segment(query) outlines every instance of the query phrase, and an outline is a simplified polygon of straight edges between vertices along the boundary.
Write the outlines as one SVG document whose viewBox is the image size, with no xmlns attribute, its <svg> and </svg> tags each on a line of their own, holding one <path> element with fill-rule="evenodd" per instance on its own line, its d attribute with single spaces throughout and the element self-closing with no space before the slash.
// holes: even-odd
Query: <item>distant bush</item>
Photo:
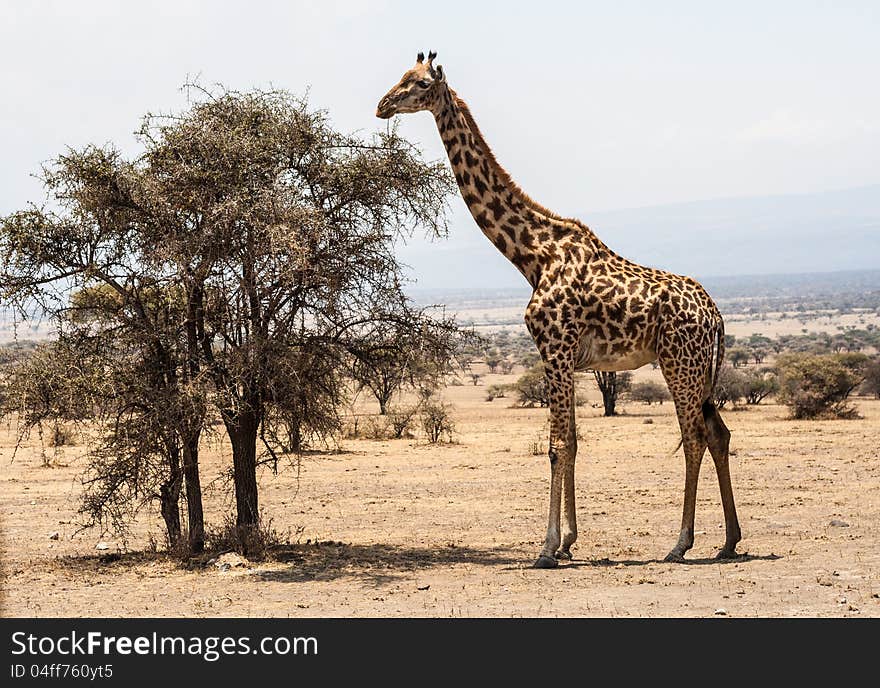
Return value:
<svg viewBox="0 0 880 688">
<path fill-rule="evenodd" d="M 824 417 L 851 418 L 856 416 L 855 410 L 847 404 L 848 396 L 861 380 L 851 366 L 853 361 L 837 355 L 823 354 L 787 354 L 780 357 L 778 363 L 780 391 L 779 400 L 790 408 L 793 419 L 807 419 Z"/>
<path fill-rule="evenodd" d="M 533 406 L 536 404 L 542 407 L 549 406 L 550 401 L 549 394 L 549 387 L 546 380 L 542 363 L 538 363 L 531 366 L 517 381 L 513 386 L 518 395 L 518 402 L 524 406 Z"/>
<path fill-rule="evenodd" d="M 747 392 L 748 381 L 745 375 L 732 367 L 724 364 L 719 371 L 718 377 L 713 394 L 715 403 L 718 408 L 722 408 L 728 403 L 735 405 L 745 397 Z"/>
<path fill-rule="evenodd" d="M 509 385 L 502 385 L 491 385 L 487 390 L 486 397 L 486 401 L 492 401 L 496 398 L 505 398 L 507 392 L 511 386 Z"/>
<path fill-rule="evenodd" d="M 759 370 L 752 369 L 744 374 L 745 379 L 744 396 L 747 404 L 753 405 L 757 405 L 767 397 L 779 391 L 779 383 L 776 371 L 771 369 Z"/>
<path fill-rule="evenodd" d="M 450 416 L 451 406 L 435 399 L 430 399 L 421 406 L 420 417 L 421 424 L 429 442 L 433 444 L 442 443 L 444 436 L 448 442 L 452 442 L 455 429 L 454 424 Z"/>
<path fill-rule="evenodd" d="M 747 364 L 751 357 L 749 351 L 744 348 L 731 348 L 727 354 L 727 358 L 735 369 L 736 368 Z"/>
<path fill-rule="evenodd" d="M 393 439 L 400 439 L 411 436 L 411 431 L 415 418 L 419 411 L 420 406 L 416 404 L 403 406 L 392 406 L 387 409 L 386 420 L 387 421 L 388 433 Z"/>
<path fill-rule="evenodd" d="M 642 402 L 648 405 L 655 403 L 661 404 L 665 401 L 671 400 L 671 397 L 666 386 L 660 383 L 652 381 L 645 381 L 632 384 L 627 396 L 633 401 Z"/>
<path fill-rule="evenodd" d="M 865 378 L 861 388 L 863 394 L 875 395 L 880 400 L 880 356 L 868 362 L 865 368 L 864 373 Z"/>
</svg>

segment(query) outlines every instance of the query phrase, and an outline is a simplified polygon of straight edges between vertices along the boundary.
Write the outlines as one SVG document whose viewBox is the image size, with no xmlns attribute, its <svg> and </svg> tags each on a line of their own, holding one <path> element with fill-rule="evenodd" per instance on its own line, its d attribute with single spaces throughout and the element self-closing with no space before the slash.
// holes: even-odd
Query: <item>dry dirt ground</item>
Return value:
<svg viewBox="0 0 880 688">
<path fill-rule="evenodd" d="M 68 447 L 45 469 L 33 443 L 12 459 L 13 432 L 6 428 L 0 438 L 0 514 L 2 518 L 2 614 L 10 616 L 711 616 L 723 610 L 727 616 L 880 616 L 880 401 L 858 399 L 861 420 L 808 422 L 785 420 L 786 409 L 770 404 L 724 413 L 733 434 L 732 474 L 744 537 L 741 560 L 720 563 L 711 558 L 723 540 L 721 504 L 711 458 L 704 461 L 698 498 L 695 546 L 686 565 L 661 562 L 677 538 L 683 485 L 683 458 L 672 452 L 678 439 L 672 406 L 625 405 L 621 416 L 607 420 L 590 404 L 579 410 L 580 448 L 577 483 L 580 535 L 573 561 L 551 571 L 530 569 L 543 539 L 547 506 L 546 409 L 510 409 L 510 398 L 485 402 L 485 386 L 505 379 L 489 375 L 480 386 L 448 387 L 445 397 L 454 404 L 458 443 L 435 447 L 418 440 L 344 440 L 340 452 L 309 454 L 299 466 L 261 474 L 262 506 L 277 530 L 302 531 L 271 560 L 221 568 L 214 564 L 188 568 L 163 555 L 149 554 L 148 539 L 160 535 L 157 513 L 144 513 L 126 544 L 94 531 L 78 532 L 75 523 L 83 447 Z M 202 468 L 206 484 L 230 463 L 228 450 L 219 436 L 205 447 Z M 218 524 L 232 506 L 217 488 L 206 495 L 208 520 Z M 95 551 L 99 540 L 110 545 L 107 551 Z M 649 368 L 638 376 L 656 376 Z"/>
</svg>

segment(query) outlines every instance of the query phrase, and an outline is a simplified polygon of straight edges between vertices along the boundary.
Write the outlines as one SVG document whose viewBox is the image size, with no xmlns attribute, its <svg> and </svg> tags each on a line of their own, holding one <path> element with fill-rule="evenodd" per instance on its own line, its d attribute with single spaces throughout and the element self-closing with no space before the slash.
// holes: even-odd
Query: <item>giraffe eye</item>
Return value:
<svg viewBox="0 0 880 688">
<path fill-rule="evenodd" d="M 424 89 L 429 88 L 431 84 L 429 81 L 425 80 L 420 80 L 417 82 L 417 86 Z"/>
</svg>

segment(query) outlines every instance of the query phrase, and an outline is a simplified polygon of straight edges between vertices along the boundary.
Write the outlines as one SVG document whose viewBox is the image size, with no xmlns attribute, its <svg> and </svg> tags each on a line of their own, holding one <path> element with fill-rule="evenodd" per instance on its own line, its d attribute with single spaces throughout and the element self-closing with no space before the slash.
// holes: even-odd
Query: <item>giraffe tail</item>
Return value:
<svg viewBox="0 0 880 688">
<path fill-rule="evenodd" d="M 706 402 L 711 402 L 714 391 L 717 385 L 725 353 L 725 348 L 724 344 L 725 336 L 723 319 L 719 316 L 716 326 L 711 361 L 711 365 L 708 377 L 708 388 L 706 392 Z M 704 416 L 706 412 L 704 408 Z"/>
</svg>

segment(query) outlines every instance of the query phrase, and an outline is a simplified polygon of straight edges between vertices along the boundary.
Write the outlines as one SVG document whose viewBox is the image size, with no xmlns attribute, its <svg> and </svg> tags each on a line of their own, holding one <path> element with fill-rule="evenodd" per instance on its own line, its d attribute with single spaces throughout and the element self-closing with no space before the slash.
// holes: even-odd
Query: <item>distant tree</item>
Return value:
<svg viewBox="0 0 880 688">
<path fill-rule="evenodd" d="M 422 427 L 430 444 L 442 443 L 444 436 L 450 443 L 454 438 L 455 426 L 451 416 L 451 405 L 432 398 L 423 403 L 420 410 L 420 418 Z"/>
<path fill-rule="evenodd" d="M 628 390 L 632 380 L 632 373 L 627 371 L 618 373 L 614 371 L 593 371 L 593 376 L 602 395 L 603 399 L 604 415 L 607 417 L 616 415 L 616 404 L 620 395 Z"/>
<path fill-rule="evenodd" d="M 438 387 L 441 377 L 451 370 L 456 347 L 461 341 L 460 332 L 451 320 L 437 321 L 427 317 L 422 313 L 400 313 L 399 320 L 380 323 L 374 336 L 360 345 L 352 345 L 350 352 L 352 356 L 351 375 L 362 389 L 368 389 L 379 403 L 380 415 L 386 415 L 388 403 L 404 386 L 434 388 Z"/>
<path fill-rule="evenodd" d="M 756 365 L 760 365 L 765 359 L 767 355 L 767 350 L 762 346 L 752 346 L 750 350 L 751 355 Z"/>
<path fill-rule="evenodd" d="M 737 368 L 745 364 L 749 361 L 750 357 L 748 350 L 741 348 L 733 348 L 727 352 L 727 357 L 733 367 Z"/>
<path fill-rule="evenodd" d="M 867 368 L 871 360 L 866 354 L 859 352 L 848 352 L 836 354 L 836 360 L 852 374 L 853 380 L 852 387 L 847 391 L 847 395 L 851 394 L 865 379 Z"/>
<path fill-rule="evenodd" d="M 487 389 L 486 398 L 487 401 L 492 401 L 496 398 L 504 398 L 508 390 L 512 386 L 508 385 L 492 385 Z"/>
<path fill-rule="evenodd" d="M 502 354 L 496 349 L 492 349 L 486 356 L 485 361 L 490 373 L 496 373 L 502 361 Z"/>
<path fill-rule="evenodd" d="M 745 375 L 736 370 L 732 367 L 724 364 L 719 371 L 717 382 L 713 392 L 716 406 L 721 409 L 729 403 L 735 405 L 745 397 L 747 381 Z"/>
<path fill-rule="evenodd" d="M 864 381 L 861 388 L 863 393 L 868 394 L 873 394 L 880 400 L 880 357 L 876 357 L 866 364 L 864 372 Z"/>
<path fill-rule="evenodd" d="M 778 378 L 775 370 L 757 370 L 753 369 L 748 371 L 744 374 L 745 382 L 743 390 L 745 399 L 747 404 L 754 405 L 758 404 L 767 397 L 778 392 L 779 388 Z"/>
<path fill-rule="evenodd" d="M 537 351 L 530 350 L 520 356 L 520 364 L 528 370 L 541 362 L 540 355 Z"/>
<path fill-rule="evenodd" d="M 664 401 L 672 400 L 668 390 L 665 385 L 654 381 L 646 381 L 632 384 L 627 395 L 631 400 L 644 403 L 648 405 L 655 403 L 662 405 Z"/>
<path fill-rule="evenodd" d="M 537 404 L 541 407 L 549 406 L 550 401 L 549 396 L 549 387 L 546 380 L 543 364 L 539 363 L 529 368 L 517 381 L 513 386 L 518 396 L 518 400 L 521 405 L 528 406 L 533 406 Z"/>
<path fill-rule="evenodd" d="M 849 418 L 855 416 L 855 410 L 847 404 L 847 398 L 858 382 L 853 372 L 844 365 L 837 356 L 826 354 L 822 355 L 808 354 L 787 354 L 779 358 L 778 364 L 780 388 L 779 399 L 790 408 L 793 419 L 807 419 L 821 417 Z"/>
</svg>

